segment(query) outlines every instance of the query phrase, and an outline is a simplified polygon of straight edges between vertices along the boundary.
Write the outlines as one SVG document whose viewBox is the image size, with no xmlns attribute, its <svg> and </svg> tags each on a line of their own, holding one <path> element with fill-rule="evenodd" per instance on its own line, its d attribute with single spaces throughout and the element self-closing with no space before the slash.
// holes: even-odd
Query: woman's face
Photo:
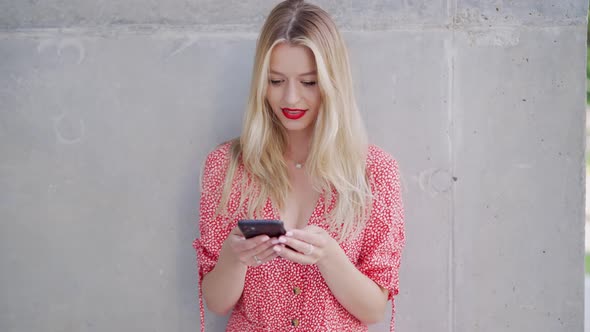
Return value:
<svg viewBox="0 0 590 332">
<path fill-rule="evenodd" d="M 311 131 L 316 120 L 321 102 L 320 93 L 317 83 L 317 73 L 315 60 L 312 51 L 307 47 L 280 43 L 273 48 L 270 59 L 270 72 L 268 85 L 266 93 L 266 98 L 274 113 L 288 131 Z"/>
</svg>

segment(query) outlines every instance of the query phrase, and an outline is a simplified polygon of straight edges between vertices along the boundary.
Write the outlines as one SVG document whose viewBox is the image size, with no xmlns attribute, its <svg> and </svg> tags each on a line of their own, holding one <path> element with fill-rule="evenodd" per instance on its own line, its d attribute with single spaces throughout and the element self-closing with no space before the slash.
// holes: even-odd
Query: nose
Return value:
<svg viewBox="0 0 590 332">
<path fill-rule="evenodd" d="M 284 97 L 286 103 L 291 106 L 296 106 L 300 99 L 300 93 L 297 86 L 296 82 L 292 81 L 290 81 L 287 85 Z"/>
</svg>

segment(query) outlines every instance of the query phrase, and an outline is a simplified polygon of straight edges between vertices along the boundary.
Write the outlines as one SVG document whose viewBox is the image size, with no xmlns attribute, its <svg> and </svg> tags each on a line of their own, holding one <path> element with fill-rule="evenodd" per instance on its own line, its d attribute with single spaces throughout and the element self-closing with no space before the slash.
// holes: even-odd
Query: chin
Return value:
<svg viewBox="0 0 590 332">
<path fill-rule="evenodd" d="M 287 131 L 294 132 L 299 132 L 304 131 L 310 129 L 311 125 L 284 125 L 284 126 Z"/>
</svg>

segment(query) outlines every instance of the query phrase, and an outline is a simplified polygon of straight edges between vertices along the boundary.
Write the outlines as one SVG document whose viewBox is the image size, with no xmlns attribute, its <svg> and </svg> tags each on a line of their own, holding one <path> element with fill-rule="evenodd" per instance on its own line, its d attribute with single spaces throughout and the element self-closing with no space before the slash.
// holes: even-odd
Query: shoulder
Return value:
<svg viewBox="0 0 590 332">
<path fill-rule="evenodd" d="M 398 171 L 398 167 L 397 162 L 390 153 L 387 152 L 378 146 L 373 144 L 368 146 L 367 157 L 367 173 L 372 177 L 378 177 L 390 175 L 396 175 Z"/>
<path fill-rule="evenodd" d="M 221 144 L 217 146 L 211 151 L 207 155 L 205 162 L 205 170 L 212 168 L 215 168 L 226 165 L 229 161 L 231 156 L 230 155 L 232 145 L 232 141 L 228 141 Z"/>
<path fill-rule="evenodd" d="M 386 223 L 388 228 L 393 225 L 392 220 L 396 222 L 403 221 L 403 210 L 401 196 L 401 186 L 400 175 L 398 169 L 398 165 L 392 155 L 375 145 L 370 145 L 367 157 L 367 177 L 371 186 L 372 198 L 371 219 L 376 220 L 377 223 Z"/>
<path fill-rule="evenodd" d="M 232 155 L 232 148 L 234 144 L 234 141 L 228 141 L 217 146 L 207 154 L 203 167 L 202 173 L 202 182 L 204 189 L 214 190 L 219 187 L 223 183 Z"/>
</svg>

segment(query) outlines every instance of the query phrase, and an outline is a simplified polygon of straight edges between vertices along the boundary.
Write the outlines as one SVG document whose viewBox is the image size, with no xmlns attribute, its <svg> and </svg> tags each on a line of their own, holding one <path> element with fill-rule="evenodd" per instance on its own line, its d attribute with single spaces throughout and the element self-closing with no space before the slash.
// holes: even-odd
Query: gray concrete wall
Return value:
<svg viewBox="0 0 590 332">
<path fill-rule="evenodd" d="M 221 1 L 205 0 L 76 2 L 71 0 L 23 1 L 0 0 L 0 295 L 0 331 L 194 331 L 198 329 L 197 279 L 192 240 L 197 233 L 200 164 L 213 145 L 238 134 L 247 92 L 256 34 L 274 1 Z M 358 96 L 372 139 L 395 156 L 400 163 L 406 212 L 407 243 L 401 274 L 401 292 L 396 302 L 398 331 L 570 332 L 583 330 L 583 236 L 586 2 L 581 0 L 545 1 L 527 0 L 345 1 L 316 1 L 334 16 L 349 44 Z M 223 318 L 206 317 L 213 331 L 223 330 Z M 386 331 L 386 323 L 372 327 L 372 331 Z"/>
</svg>

